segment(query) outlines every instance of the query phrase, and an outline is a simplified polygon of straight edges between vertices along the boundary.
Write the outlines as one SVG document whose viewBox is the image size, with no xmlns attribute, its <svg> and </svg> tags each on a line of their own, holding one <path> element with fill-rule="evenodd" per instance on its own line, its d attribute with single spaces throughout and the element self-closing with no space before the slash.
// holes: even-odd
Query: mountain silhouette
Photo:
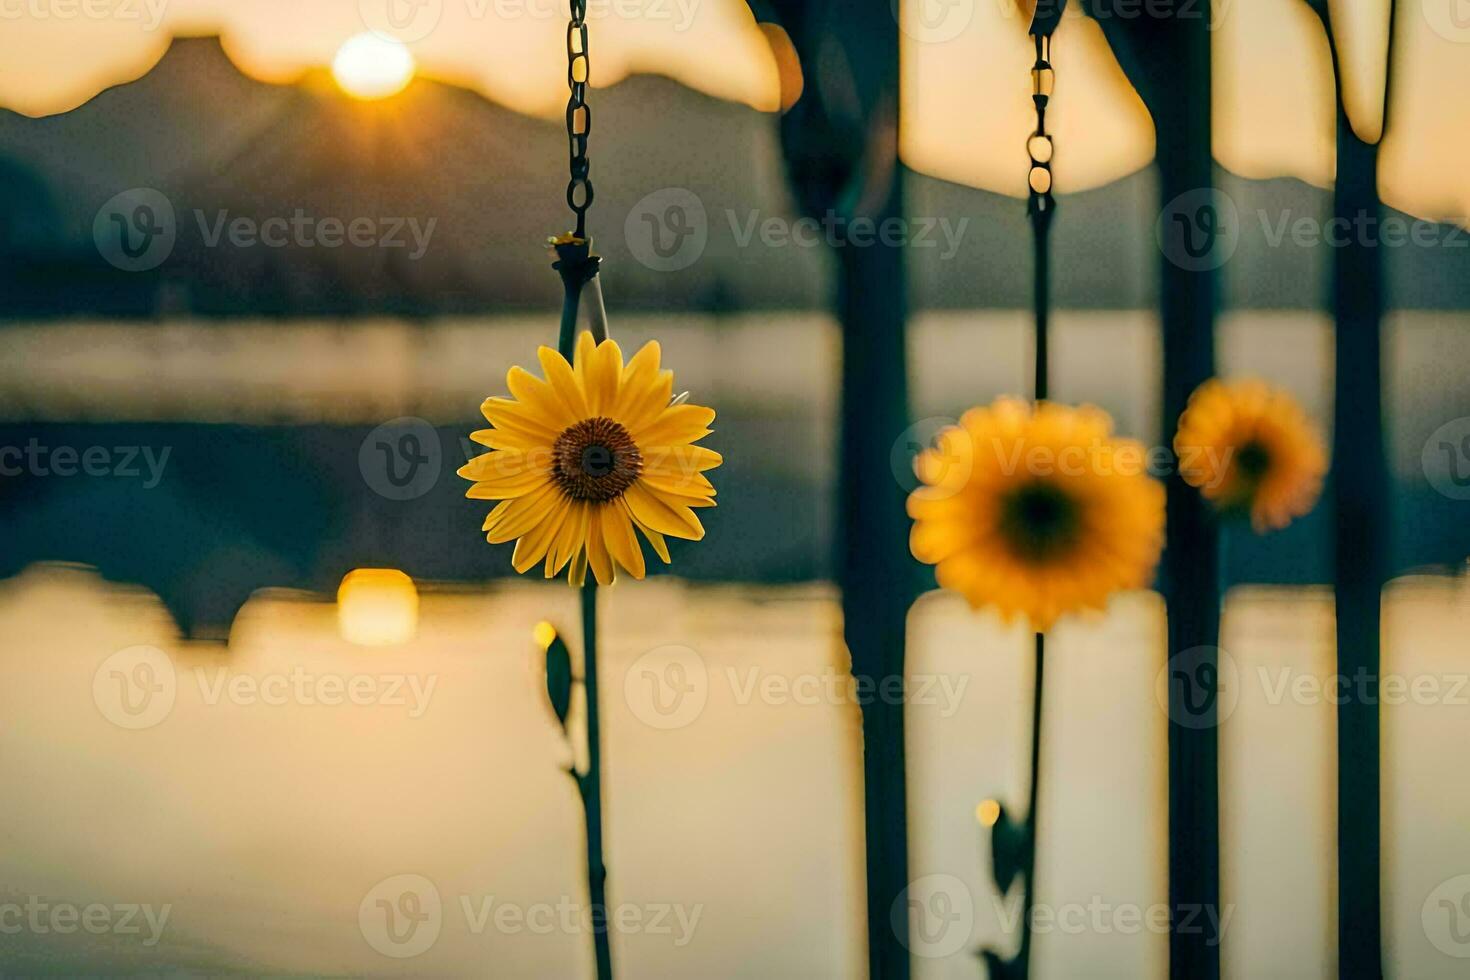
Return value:
<svg viewBox="0 0 1470 980">
<path fill-rule="evenodd" d="M 214 37 L 176 39 L 154 69 L 63 114 L 38 119 L 0 112 L 0 164 L 31 177 L 36 191 L 0 197 L 0 227 L 27 228 L 7 249 L 8 314 L 165 313 L 312 315 L 381 312 L 415 316 L 555 308 L 560 288 L 544 248 L 545 237 L 565 229 L 566 140 L 561 120 L 528 117 L 461 87 L 421 78 L 390 99 L 365 103 L 344 95 L 323 69 L 285 85 L 258 81 L 239 72 Z M 661 76 L 638 75 L 593 93 L 592 176 L 597 192 L 588 225 L 605 260 L 604 289 L 614 310 L 825 309 L 829 300 L 829 262 L 819 225 L 799 226 L 785 183 L 774 116 L 702 94 Z M 915 308 L 1025 308 L 1029 302 L 1029 229 L 1020 200 L 910 173 L 907 235 Z M 1063 308 L 1145 308 L 1154 305 L 1157 207 L 1152 171 L 1144 170 L 1100 189 L 1062 197 L 1054 232 L 1055 302 Z M 1241 243 L 1223 272 L 1225 306 L 1312 309 L 1326 296 L 1326 250 L 1270 239 L 1281 218 L 1330 218 L 1330 192 L 1289 179 L 1249 180 L 1221 172 L 1219 183 L 1238 207 Z M 150 269 L 123 274 L 103 260 L 93 232 L 99 214 L 119 192 L 152 187 L 168 201 L 176 237 L 165 259 Z M 1457 248 L 1444 228 L 1445 247 L 1399 246 L 1388 256 L 1392 302 L 1405 307 L 1470 306 L 1470 248 Z M 32 200 L 53 202 L 40 229 Z"/>
</svg>

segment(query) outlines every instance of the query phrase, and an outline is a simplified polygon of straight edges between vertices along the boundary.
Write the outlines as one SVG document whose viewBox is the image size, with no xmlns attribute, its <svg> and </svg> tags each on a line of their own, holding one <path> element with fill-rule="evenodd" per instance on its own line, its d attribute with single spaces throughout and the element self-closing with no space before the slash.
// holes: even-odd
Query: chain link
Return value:
<svg viewBox="0 0 1470 980">
<path fill-rule="evenodd" d="M 1033 99 L 1036 111 L 1036 124 L 1034 132 L 1027 140 L 1027 149 L 1031 164 L 1028 176 L 1029 200 L 1029 212 L 1034 216 L 1049 214 L 1053 206 L 1051 164 L 1054 148 L 1051 136 L 1046 131 L 1045 113 L 1054 88 L 1055 76 L 1050 60 L 1050 37 L 1042 34 L 1033 35 L 1035 46 L 1035 62 L 1032 69 Z"/>
<path fill-rule="evenodd" d="M 586 16 L 586 0 L 569 0 L 570 17 L 566 38 L 569 98 L 565 116 L 569 155 L 569 181 L 566 192 L 567 203 L 576 216 L 576 237 L 586 238 L 585 215 L 593 200 L 594 190 L 589 176 L 588 139 L 591 129 L 591 111 L 585 99 L 590 72 Z"/>
</svg>

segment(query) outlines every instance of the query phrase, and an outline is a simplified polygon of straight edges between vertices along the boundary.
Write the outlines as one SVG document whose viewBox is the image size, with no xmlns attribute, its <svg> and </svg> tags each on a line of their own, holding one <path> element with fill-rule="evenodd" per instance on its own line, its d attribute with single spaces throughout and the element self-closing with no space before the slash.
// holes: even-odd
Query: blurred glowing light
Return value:
<svg viewBox="0 0 1470 980">
<path fill-rule="evenodd" d="M 419 607 L 419 598 L 415 585 L 408 575 L 396 569 L 356 569 L 347 574 L 340 585 L 337 598 L 339 630 L 344 640 L 358 645 L 379 646 L 406 643 L 416 636 Z"/>
<path fill-rule="evenodd" d="M 403 90 L 413 78 L 415 67 L 413 56 L 403 44 L 371 33 L 362 33 L 354 36 L 345 41 L 338 50 L 332 64 L 333 75 L 340 87 L 352 97 L 367 100 L 386 98 Z"/>
<path fill-rule="evenodd" d="M 535 641 L 540 647 L 544 649 L 548 648 L 556 638 L 557 632 L 554 626 L 549 622 L 545 621 L 541 621 L 533 628 L 533 636 Z"/>
<path fill-rule="evenodd" d="M 758 25 L 769 45 L 775 62 L 779 85 L 780 111 L 784 113 L 794 106 L 799 99 L 804 87 L 804 78 L 801 66 L 794 44 L 785 30 L 773 23 L 762 22 Z"/>
<path fill-rule="evenodd" d="M 977 806 L 976 811 L 977 820 L 985 827 L 992 827 L 997 823 L 1001 815 L 1001 806 L 996 800 L 990 799 L 984 801 Z"/>
</svg>

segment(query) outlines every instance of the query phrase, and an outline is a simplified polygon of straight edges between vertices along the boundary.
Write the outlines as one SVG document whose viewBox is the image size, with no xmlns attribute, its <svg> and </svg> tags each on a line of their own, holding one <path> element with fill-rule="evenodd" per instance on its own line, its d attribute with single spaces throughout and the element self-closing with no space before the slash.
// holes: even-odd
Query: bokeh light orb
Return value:
<svg viewBox="0 0 1470 980">
<path fill-rule="evenodd" d="M 341 636 L 350 643 L 366 646 L 382 646 L 402 644 L 413 640 L 417 632 L 419 609 L 419 596 L 415 585 L 408 575 L 396 569 L 360 568 L 349 572 L 340 584 L 337 599 L 338 624 Z"/>
<path fill-rule="evenodd" d="M 332 64 L 333 77 L 344 91 L 355 98 L 370 100 L 386 98 L 403 90 L 414 77 L 415 61 L 408 49 L 399 42 L 370 33 L 362 33 L 347 39 L 338 49 Z"/>
</svg>

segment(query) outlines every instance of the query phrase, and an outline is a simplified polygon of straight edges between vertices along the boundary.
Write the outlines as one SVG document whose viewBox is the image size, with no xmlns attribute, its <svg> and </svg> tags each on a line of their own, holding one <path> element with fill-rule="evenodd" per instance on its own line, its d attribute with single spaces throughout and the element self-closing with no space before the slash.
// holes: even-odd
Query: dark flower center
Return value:
<svg viewBox="0 0 1470 980">
<path fill-rule="evenodd" d="M 605 502 L 618 498 L 636 481 L 643 467 L 643 459 L 626 428 L 614 420 L 603 416 L 580 421 L 563 431 L 554 444 L 552 475 L 554 481 L 564 494 L 572 499 Z"/>
<path fill-rule="evenodd" d="M 1271 463 L 1271 457 L 1268 449 L 1260 442 L 1253 439 L 1244 443 L 1236 452 L 1236 464 L 1238 473 L 1243 480 L 1252 485 L 1260 482 L 1269 470 Z"/>
<path fill-rule="evenodd" d="M 1068 553 L 1076 544 L 1081 525 L 1081 511 L 1074 498 L 1051 482 L 1037 481 L 1021 485 L 1003 496 L 1000 509 L 999 528 L 1003 537 L 1015 554 L 1028 561 L 1043 562 Z"/>
</svg>

